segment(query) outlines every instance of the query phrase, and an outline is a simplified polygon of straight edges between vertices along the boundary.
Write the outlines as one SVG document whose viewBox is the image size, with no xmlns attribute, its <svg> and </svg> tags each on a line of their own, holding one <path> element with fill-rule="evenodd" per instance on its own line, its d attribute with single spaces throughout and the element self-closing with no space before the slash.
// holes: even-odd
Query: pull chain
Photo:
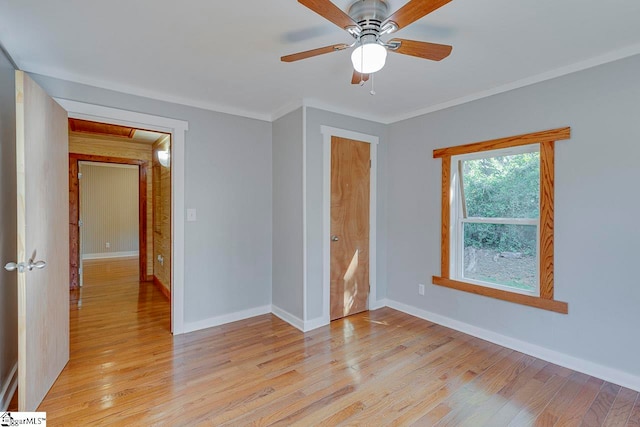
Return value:
<svg viewBox="0 0 640 427">
<path fill-rule="evenodd" d="M 364 61 L 364 49 L 362 45 L 361 46 L 361 67 L 360 78 L 360 86 L 364 86 L 365 83 L 364 78 L 364 65 L 363 67 Z"/>
<path fill-rule="evenodd" d="M 376 94 L 374 86 L 374 79 L 375 73 L 373 73 L 370 75 L 371 81 L 371 88 L 370 95 L 375 96 Z"/>
</svg>

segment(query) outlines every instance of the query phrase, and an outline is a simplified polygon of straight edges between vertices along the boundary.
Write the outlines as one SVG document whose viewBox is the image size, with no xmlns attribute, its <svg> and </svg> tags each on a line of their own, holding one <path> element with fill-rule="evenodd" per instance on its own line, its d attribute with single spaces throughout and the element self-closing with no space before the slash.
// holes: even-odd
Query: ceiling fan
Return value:
<svg viewBox="0 0 640 427">
<path fill-rule="evenodd" d="M 358 0 L 351 4 L 347 14 L 329 0 L 297 0 L 302 4 L 331 22 L 347 31 L 356 40 L 351 44 L 337 44 L 297 53 L 281 57 L 282 62 L 292 62 L 328 53 L 345 50 L 352 47 L 356 47 L 352 53 L 351 58 L 354 69 L 351 84 L 362 84 L 369 79 L 370 75 L 378 71 L 384 67 L 388 51 L 436 61 L 446 58 L 452 52 L 452 46 L 397 38 L 384 42 L 381 37 L 394 32 L 409 25 L 451 1 L 452 0 L 411 0 L 393 14 L 388 15 L 389 5 L 383 0 Z"/>
</svg>

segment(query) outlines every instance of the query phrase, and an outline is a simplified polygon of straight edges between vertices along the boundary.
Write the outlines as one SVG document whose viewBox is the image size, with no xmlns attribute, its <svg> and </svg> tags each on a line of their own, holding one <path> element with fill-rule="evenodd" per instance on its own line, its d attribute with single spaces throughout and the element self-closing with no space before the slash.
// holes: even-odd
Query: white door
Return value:
<svg viewBox="0 0 640 427">
<path fill-rule="evenodd" d="M 18 275 L 18 406 L 20 411 L 35 411 L 68 361 L 69 355 L 69 262 L 68 144 L 67 112 L 50 97 L 25 73 L 16 70 L 16 129 L 18 264 L 13 266 Z"/>
</svg>

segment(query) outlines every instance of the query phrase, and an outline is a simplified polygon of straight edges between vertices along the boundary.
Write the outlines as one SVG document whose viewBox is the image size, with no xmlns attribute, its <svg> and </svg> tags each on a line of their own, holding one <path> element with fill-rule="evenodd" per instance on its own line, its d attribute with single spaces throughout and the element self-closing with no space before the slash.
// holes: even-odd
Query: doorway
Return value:
<svg viewBox="0 0 640 427">
<path fill-rule="evenodd" d="M 370 145 L 364 142 L 333 136 L 331 140 L 331 219 L 330 304 L 330 317 L 331 321 L 368 310 L 369 284 L 369 208 L 370 184 L 369 180 L 370 158 Z"/>
<path fill-rule="evenodd" d="M 171 292 L 171 330 L 174 335 L 185 333 L 184 304 L 184 283 L 185 269 L 184 265 L 185 205 L 184 191 L 185 187 L 185 135 L 188 128 L 188 122 L 170 118 L 92 104 L 56 98 L 57 102 L 67 111 L 69 117 L 109 124 L 129 126 L 165 133 L 171 135 L 171 164 L 172 168 L 171 181 L 172 200 L 171 213 L 172 243 L 171 276 L 172 281 Z"/>
<path fill-rule="evenodd" d="M 376 301 L 376 209 L 377 137 L 356 132 L 324 126 L 320 126 L 323 139 L 323 318 L 326 322 L 373 308 L 372 301 Z M 349 201 L 341 200 L 348 196 Z"/>
<path fill-rule="evenodd" d="M 69 122 L 70 236 L 70 255 L 71 287 L 76 290 L 83 281 L 83 264 L 86 259 L 109 261 L 116 266 L 118 260 L 130 262 L 133 256 L 139 264 L 138 282 L 152 281 L 167 299 L 171 300 L 171 168 L 171 136 L 165 133 L 71 118 Z M 132 209 L 125 209 L 126 197 L 135 198 Z M 116 177 L 126 172 L 129 176 L 129 184 Z M 88 254 L 80 246 L 89 246 Z M 82 204 L 93 200 L 93 206 Z"/>
<path fill-rule="evenodd" d="M 148 162 L 142 160 L 103 156 L 92 154 L 69 153 L 69 217 L 70 229 L 69 236 L 70 258 L 70 290 L 78 289 L 83 283 L 83 256 L 87 252 L 81 248 L 82 242 L 81 236 L 87 217 L 82 222 L 81 205 L 81 185 L 82 179 L 81 164 L 96 164 L 129 166 L 136 169 L 138 177 L 136 181 L 138 208 L 134 219 L 137 224 L 139 268 L 139 281 L 147 281 L 148 238 L 147 209 L 147 178 Z M 107 258 L 116 258 L 120 256 L 131 256 L 130 252 L 117 251 L 119 244 L 112 248 L 109 236 L 117 235 L 119 240 L 123 240 L 119 230 L 102 231 L 99 235 L 103 240 L 94 244 L 91 253 L 94 259 Z M 107 221 L 103 221 L 106 228 L 114 228 L 115 224 L 107 225 Z M 91 216 L 88 221 L 93 222 L 95 217 Z M 94 211 L 95 215 L 99 215 L 99 211 Z M 117 198 L 117 193 L 112 197 Z"/>
</svg>

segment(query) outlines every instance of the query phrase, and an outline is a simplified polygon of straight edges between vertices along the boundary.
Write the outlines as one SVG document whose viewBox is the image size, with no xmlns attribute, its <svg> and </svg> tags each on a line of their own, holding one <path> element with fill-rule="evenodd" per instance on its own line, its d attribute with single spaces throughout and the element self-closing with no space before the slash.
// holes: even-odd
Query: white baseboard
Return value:
<svg viewBox="0 0 640 427">
<path fill-rule="evenodd" d="M 311 319 L 304 322 L 304 332 L 307 332 L 327 325 L 330 323 L 330 319 L 319 317 L 320 318 Z"/>
<path fill-rule="evenodd" d="M 572 356 L 553 350 L 523 341 L 453 319 L 392 300 L 387 300 L 387 306 L 397 310 L 473 336 L 538 358 L 618 385 L 640 392 L 640 377 L 606 366 Z"/>
<path fill-rule="evenodd" d="M 369 310 L 373 311 L 388 306 L 388 301 L 385 297 L 385 299 L 381 299 L 376 301 L 370 301 L 369 306 Z"/>
<path fill-rule="evenodd" d="M 304 321 L 298 317 L 279 307 L 275 305 L 271 305 L 271 310 L 272 314 L 273 314 L 282 320 L 288 323 L 299 330 L 304 332 Z"/>
<path fill-rule="evenodd" d="M 129 251 L 125 252 L 111 252 L 101 253 L 83 254 L 82 257 L 83 260 L 102 259 L 116 258 L 129 257 L 134 257 L 139 256 L 139 251 Z"/>
<path fill-rule="evenodd" d="M 292 326 L 303 332 L 307 332 L 329 324 L 330 321 L 321 317 L 319 318 L 304 321 L 298 317 L 284 310 L 277 306 L 272 305 L 272 314 L 278 317 Z"/>
<path fill-rule="evenodd" d="M 330 319 L 319 317 L 305 321 L 289 313 L 274 305 L 272 305 L 272 313 L 283 320 L 300 330 L 306 332 L 328 325 L 330 323 Z M 385 299 L 370 302 L 369 310 L 376 310 L 387 306 L 387 300 Z"/>
<path fill-rule="evenodd" d="M 193 322 L 184 322 L 184 333 L 187 333 L 199 330 L 217 326 L 265 314 L 271 313 L 271 306 L 266 305 L 223 315 Z"/>
<path fill-rule="evenodd" d="M 16 391 L 17 387 L 17 370 L 18 366 L 17 362 L 16 362 L 2 386 L 0 393 L 0 412 L 6 411 Z"/>
</svg>

